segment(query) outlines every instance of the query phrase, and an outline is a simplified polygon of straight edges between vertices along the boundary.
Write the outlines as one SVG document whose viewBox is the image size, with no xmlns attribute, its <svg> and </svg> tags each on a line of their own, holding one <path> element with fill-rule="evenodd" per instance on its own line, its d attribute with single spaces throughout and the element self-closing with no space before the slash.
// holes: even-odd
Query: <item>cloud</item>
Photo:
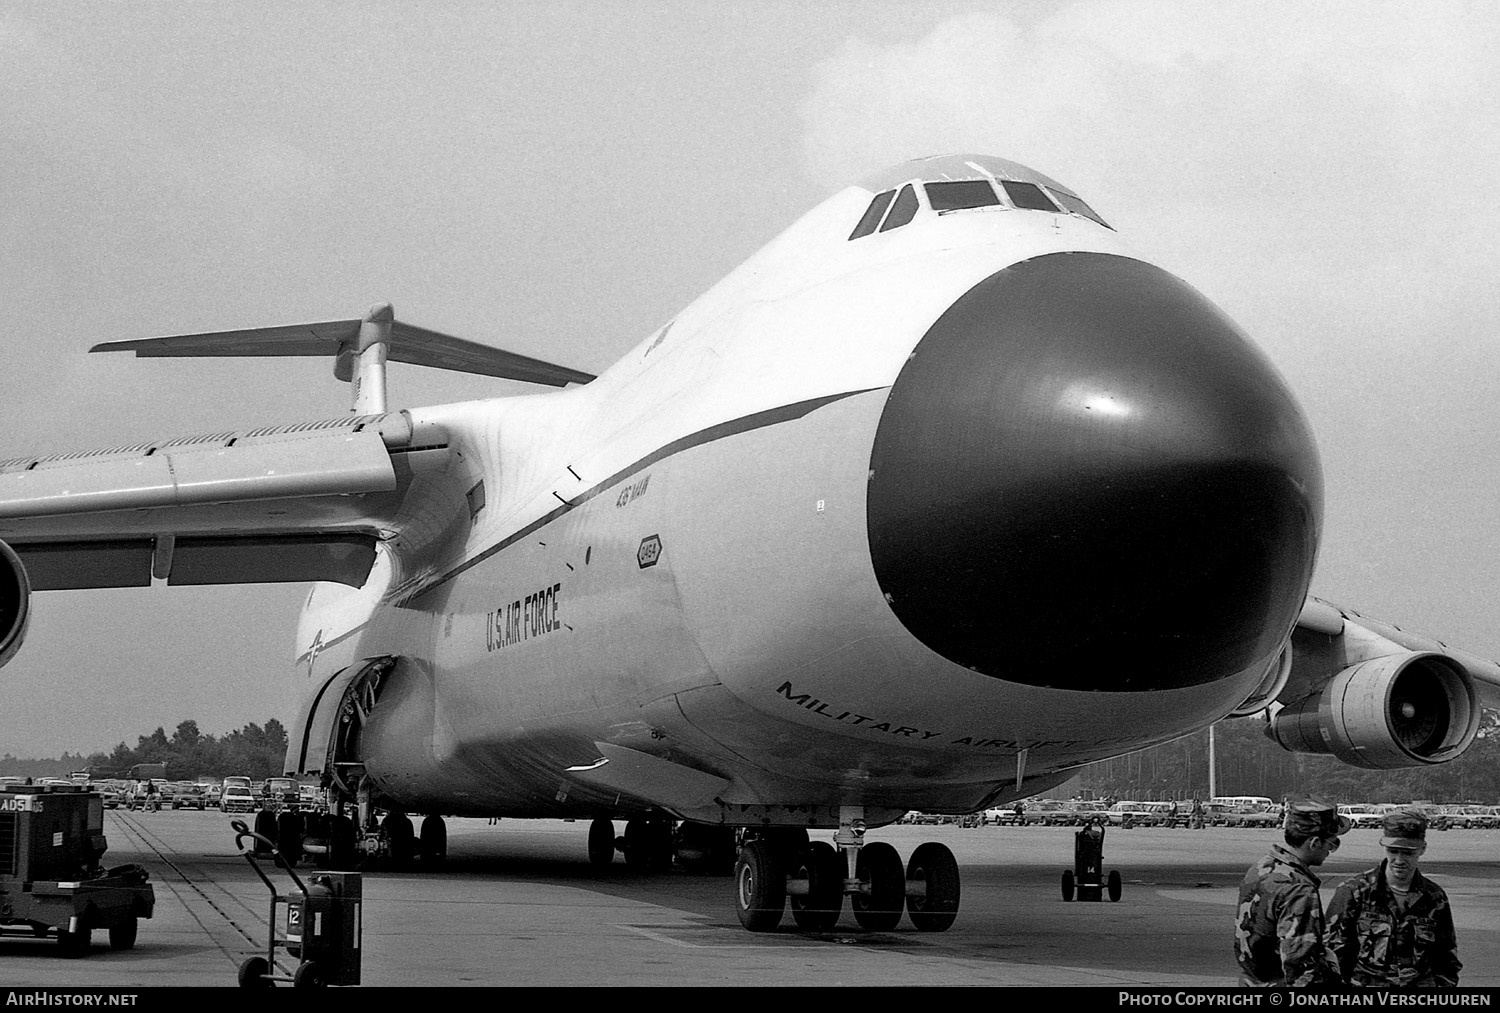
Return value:
<svg viewBox="0 0 1500 1013">
<path fill-rule="evenodd" d="M 1077 3 L 1029 25 L 1000 13 L 974 13 L 945 20 L 917 40 L 884 45 L 856 38 L 816 67 L 812 91 L 802 104 L 806 169 L 820 183 L 839 184 L 908 158 L 945 151 L 981 151 L 1013 158 L 1067 182 L 1167 266 L 1192 267 L 1194 281 L 1230 302 L 1249 301 L 1269 274 L 1320 278 L 1324 297 L 1296 308 L 1332 323 L 1352 317 L 1386 327 L 1391 313 L 1439 288 L 1473 292 L 1500 271 L 1499 216 L 1493 198 L 1500 180 L 1500 9 L 1481 3 L 1302 4 L 1095 2 Z M 1245 264 L 1251 250 L 1277 264 Z"/>
</svg>

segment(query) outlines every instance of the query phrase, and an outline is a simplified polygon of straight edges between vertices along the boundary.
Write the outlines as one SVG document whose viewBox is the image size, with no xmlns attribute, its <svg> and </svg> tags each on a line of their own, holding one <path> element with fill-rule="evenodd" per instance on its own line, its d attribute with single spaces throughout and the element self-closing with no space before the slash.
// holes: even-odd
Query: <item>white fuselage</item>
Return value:
<svg viewBox="0 0 1500 1013">
<path fill-rule="evenodd" d="M 891 387 L 926 332 L 967 290 L 1010 265 L 1073 250 L 1128 257 L 1115 233 L 1082 217 L 1003 208 L 921 218 L 874 241 L 846 239 L 872 193 L 853 187 L 825 202 L 593 382 L 560 392 L 411 410 L 413 421 L 446 431 L 451 463 L 423 481 L 447 486 L 457 502 L 483 481 L 483 506 L 456 532 L 412 516 L 410 533 L 389 532 L 366 588 L 316 587 L 298 632 L 299 669 L 310 697 L 339 669 L 386 654 L 400 658 L 361 736 L 361 758 L 379 789 L 411 811 L 526 815 L 665 807 L 684 815 L 732 820 L 734 807 L 865 805 L 875 810 L 967 810 L 1059 780 L 1068 768 L 1181 735 L 1221 717 L 1255 690 L 1280 647 L 1258 653 L 1234 675 L 1199 685 L 1115 693 L 1052 688 L 973 671 L 926 646 L 895 614 L 873 570 L 866 510 L 872 449 Z M 603 791 L 568 773 L 600 758 L 599 742 L 623 747 L 722 779 L 713 801 Z"/>
</svg>

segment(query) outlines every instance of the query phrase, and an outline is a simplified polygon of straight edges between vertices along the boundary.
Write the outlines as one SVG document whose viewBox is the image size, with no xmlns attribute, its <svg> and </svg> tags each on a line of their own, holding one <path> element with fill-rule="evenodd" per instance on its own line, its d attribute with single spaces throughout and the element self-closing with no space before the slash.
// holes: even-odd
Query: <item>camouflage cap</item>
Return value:
<svg viewBox="0 0 1500 1013">
<path fill-rule="evenodd" d="M 1417 850 L 1425 844 L 1428 819 L 1421 811 L 1410 809 L 1397 809 L 1388 811 L 1384 815 L 1382 825 L 1383 836 L 1380 841 L 1381 847 Z"/>
<path fill-rule="evenodd" d="M 1320 798 L 1304 797 L 1287 799 L 1283 829 L 1287 831 L 1309 837 L 1313 836 L 1326 837 L 1343 835 L 1349 831 L 1352 825 L 1349 819 L 1338 814 L 1336 805 Z"/>
</svg>

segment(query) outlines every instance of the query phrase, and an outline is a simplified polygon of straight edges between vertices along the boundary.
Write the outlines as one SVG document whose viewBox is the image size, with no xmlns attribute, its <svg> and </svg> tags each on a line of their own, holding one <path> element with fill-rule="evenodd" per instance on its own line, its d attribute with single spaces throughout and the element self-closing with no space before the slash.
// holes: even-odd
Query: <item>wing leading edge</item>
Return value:
<svg viewBox="0 0 1500 1013">
<path fill-rule="evenodd" d="M 443 433 L 415 427 L 405 412 L 200 436 L 75 454 L 0 461 L 0 537 L 21 559 L 34 590 L 149 585 L 153 577 L 174 584 L 200 584 L 329 580 L 359 586 L 373 565 L 376 541 L 391 529 L 418 460 L 422 471 L 448 457 Z"/>
<path fill-rule="evenodd" d="M 1345 665 L 1408 652 L 1440 655 L 1456 666 L 1473 682 L 1483 707 L 1500 710 L 1500 663 L 1454 648 L 1440 640 L 1413 633 L 1394 625 L 1310 596 L 1299 618 L 1293 641 L 1295 660 L 1287 689 L 1280 695 L 1283 700 L 1306 695 L 1337 672 L 1333 664 Z M 1304 648 L 1297 652 L 1299 641 Z"/>
<path fill-rule="evenodd" d="M 1307 599 L 1284 654 L 1269 713 L 1268 734 L 1289 751 L 1334 755 L 1350 765 L 1372 769 L 1392 769 L 1442 763 L 1458 758 L 1470 747 L 1485 724 L 1483 708 L 1500 709 L 1500 664 L 1313 597 Z"/>
</svg>

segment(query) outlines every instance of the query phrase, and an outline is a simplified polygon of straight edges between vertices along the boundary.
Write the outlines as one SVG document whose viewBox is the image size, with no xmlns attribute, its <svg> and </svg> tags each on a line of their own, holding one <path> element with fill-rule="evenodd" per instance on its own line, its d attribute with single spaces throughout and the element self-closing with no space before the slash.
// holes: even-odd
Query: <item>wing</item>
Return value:
<svg viewBox="0 0 1500 1013">
<path fill-rule="evenodd" d="M 148 586 L 154 577 L 175 585 L 326 580 L 360 586 L 373 565 L 376 541 L 395 532 L 420 477 L 447 466 L 446 436 L 434 427 L 417 427 L 405 411 L 195 437 L 73 454 L 0 460 L 0 537 L 21 561 L 32 590 Z M 467 515 L 460 492 L 426 508 L 428 515 Z"/>
<path fill-rule="evenodd" d="M 1481 728 L 1481 708 L 1500 709 L 1500 664 L 1314 597 L 1306 602 L 1290 640 L 1290 664 L 1283 666 L 1284 680 L 1274 698 L 1282 705 L 1271 719 L 1270 735 L 1288 749 L 1300 752 L 1329 753 L 1357 766 L 1381 769 L 1445 762 L 1463 754 Z"/>
</svg>

